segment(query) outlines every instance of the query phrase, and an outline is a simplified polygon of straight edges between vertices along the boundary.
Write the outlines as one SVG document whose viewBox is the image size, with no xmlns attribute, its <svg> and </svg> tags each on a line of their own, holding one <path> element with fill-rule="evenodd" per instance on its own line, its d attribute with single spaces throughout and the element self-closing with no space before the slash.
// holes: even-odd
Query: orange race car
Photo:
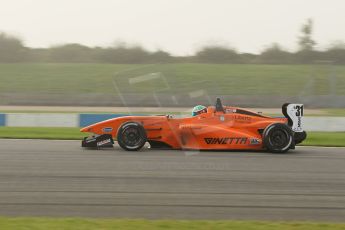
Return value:
<svg viewBox="0 0 345 230">
<path fill-rule="evenodd" d="M 194 116 L 185 118 L 174 118 L 169 115 L 143 116 L 128 116 L 115 118 L 107 120 L 83 128 L 79 131 L 93 133 L 91 137 L 85 137 L 82 142 L 82 147 L 93 147 L 97 148 L 114 146 L 114 138 L 122 148 L 129 151 L 135 151 L 139 150 L 148 142 L 151 148 L 202 150 L 263 150 L 280 153 L 293 149 L 306 138 L 306 132 L 302 129 L 303 108 L 303 104 L 284 104 L 282 108 L 285 117 L 281 118 L 268 117 L 251 111 L 235 107 L 227 106 L 223 106 L 219 98 L 218 98 L 215 106 L 203 107 L 193 113 Z"/>
</svg>

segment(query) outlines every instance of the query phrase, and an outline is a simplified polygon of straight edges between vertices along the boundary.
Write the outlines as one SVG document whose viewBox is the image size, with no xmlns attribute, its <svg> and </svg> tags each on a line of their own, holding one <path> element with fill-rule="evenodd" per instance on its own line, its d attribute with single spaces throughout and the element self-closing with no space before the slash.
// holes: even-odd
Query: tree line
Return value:
<svg viewBox="0 0 345 230">
<path fill-rule="evenodd" d="M 105 63 L 128 64 L 157 63 L 164 63 L 195 62 L 199 63 L 240 64 L 299 64 L 322 63 L 345 64 L 345 43 L 341 42 L 335 43 L 328 49 L 324 51 L 315 50 L 316 42 L 312 39 L 313 25 L 313 21 L 309 18 L 306 23 L 301 26 L 301 34 L 298 38 L 299 51 L 293 52 L 289 52 L 283 49 L 279 44 L 275 43 L 263 50 L 260 54 L 240 53 L 231 48 L 220 46 L 207 46 L 202 48 L 192 56 L 176 57 L 163 50 L 152 52 L 146 50 L 140 46 L 130 46 L 122 44 L 115 45 L 112 47 L 90 47 L 79 44 L 66 44 L 39 49 L 26 47 L 21 39 L 4 33 L 0 33 L 0 62 L 5 63 L 28 62 L 50 62 L 73 63 Z"/>
</svg>

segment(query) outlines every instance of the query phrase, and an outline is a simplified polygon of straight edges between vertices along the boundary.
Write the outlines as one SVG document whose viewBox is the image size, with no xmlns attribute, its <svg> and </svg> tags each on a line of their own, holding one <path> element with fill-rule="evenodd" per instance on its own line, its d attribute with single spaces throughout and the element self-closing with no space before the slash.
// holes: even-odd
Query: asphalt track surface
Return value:
<svg viewBox="0 0 345 230">
<path fill-rule="evenodd" d="M 60 216 L 129 218 L 172 219 L 240 219 L 263 220 L 309 220 L 345 222 L 345 148 L 327 148 L 301 147 L 288 154 L 273 154 L 258 152 L 206 152 L 155 150 L 145 149 L 139 152 L 126 152 L 117 147 L 113 149 L 95 150 L 81 149 L 79 141 L 19 140 L 0 140 L 0 215 L 11 216 Z"/>
</svg>

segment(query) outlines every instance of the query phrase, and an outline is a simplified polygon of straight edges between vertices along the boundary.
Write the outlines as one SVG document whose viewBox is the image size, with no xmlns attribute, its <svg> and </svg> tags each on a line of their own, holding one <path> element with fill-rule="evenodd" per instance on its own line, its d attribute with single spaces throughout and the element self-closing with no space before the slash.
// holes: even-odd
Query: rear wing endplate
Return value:
<svg viewBox="0 0 345 230">
<path fill-rule="evenodd" d="M 288 118 L 288 124 L 294 132 L 303 132 L 303 122 L 304 108 L 303 104 L 297 104 L 287 103 L 282 106 L 282 111 L 285 117 Z"/>
</svg>

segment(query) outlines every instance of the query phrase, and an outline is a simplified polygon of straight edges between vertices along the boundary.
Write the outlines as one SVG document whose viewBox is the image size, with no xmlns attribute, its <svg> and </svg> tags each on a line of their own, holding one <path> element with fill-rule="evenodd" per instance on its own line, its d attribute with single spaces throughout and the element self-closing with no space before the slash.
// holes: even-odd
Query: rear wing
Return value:
<svg viewBox="0 0 345 230">
<path fill-rule="evenodd" d="M 303 104 L 299 104 L 285 103 L 282 107 L 282 112 L 287 119 L 288 117 L 288 124 L 294 132 L 303 132 L 303 118 L 304 108 Z"/>
</svg>

